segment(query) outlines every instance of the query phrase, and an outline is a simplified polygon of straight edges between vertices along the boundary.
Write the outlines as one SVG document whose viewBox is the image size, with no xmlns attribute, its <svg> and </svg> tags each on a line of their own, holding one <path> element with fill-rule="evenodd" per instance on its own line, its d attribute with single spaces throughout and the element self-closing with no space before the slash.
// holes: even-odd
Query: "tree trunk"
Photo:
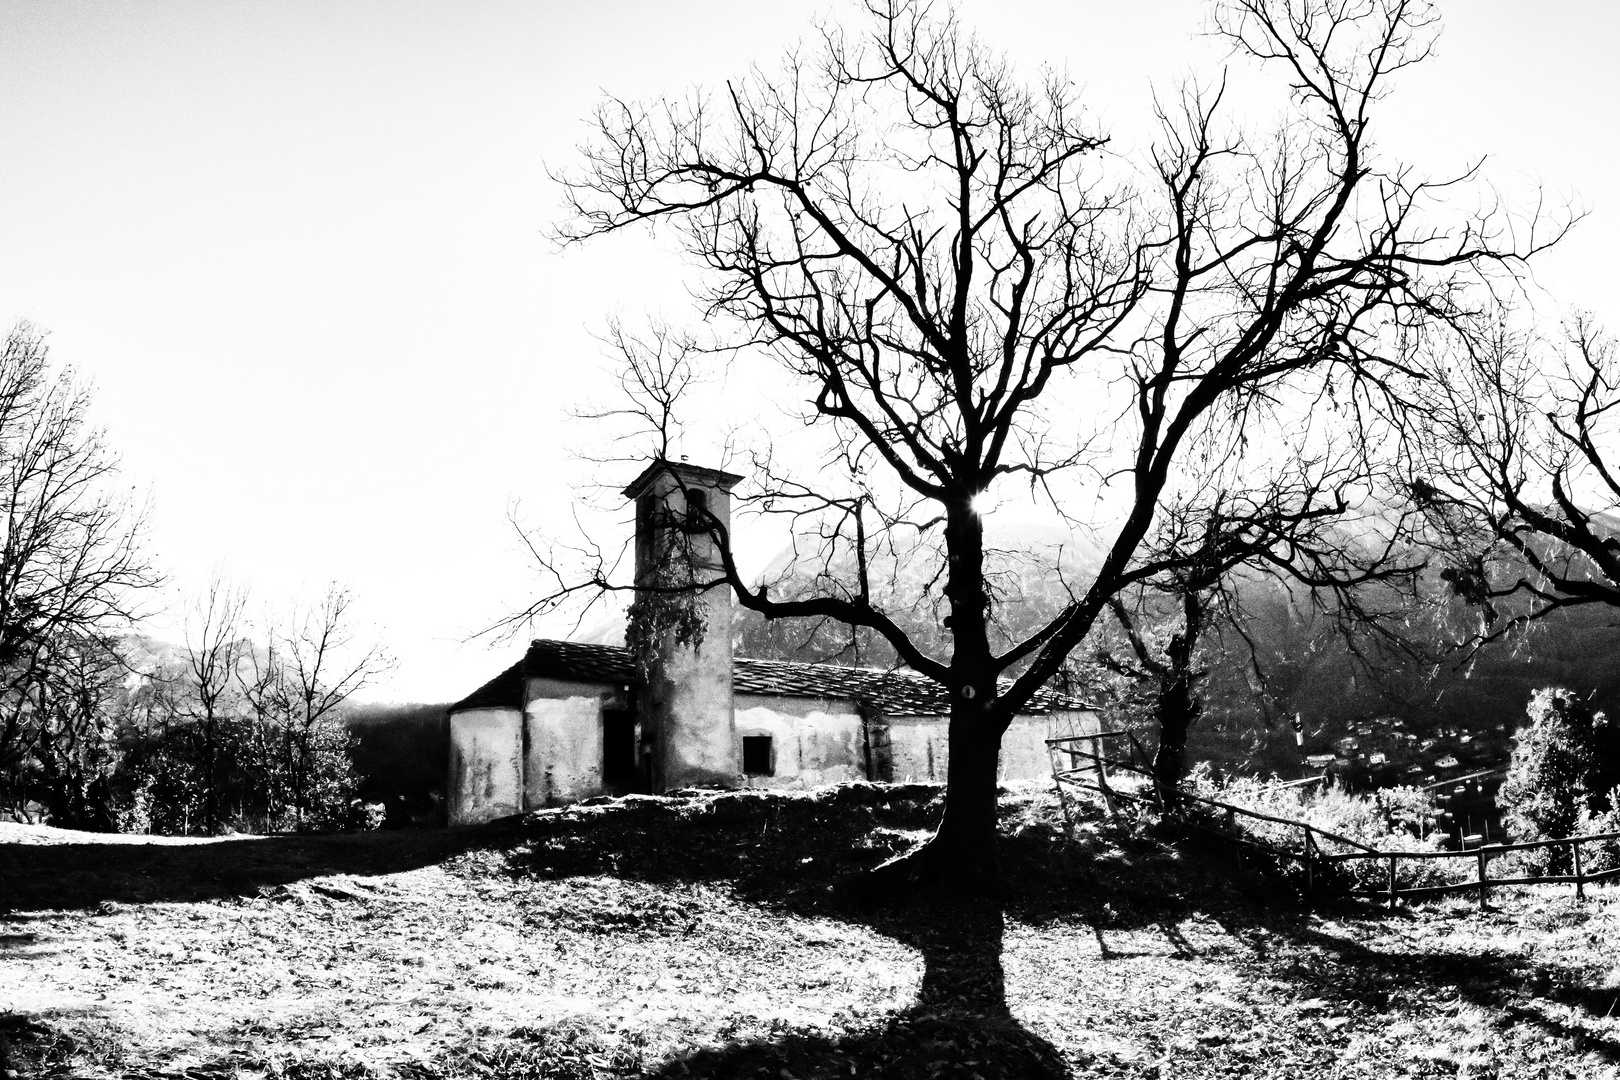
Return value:
<svg viewBox="0 0 1620 1080">
<path fill-rule="evenodd" d="M 1002 885 L 997 852 L 999 729 L 988 723 L 988 709 L 972 708 L 976 701 L 955 703 L 949 729 L 949 750 L 944 814 L 934 836 L 920 846 L 842 884 L 844 891 L 859 899 L 870 899 L 920 887 L 965 896 L 996 895 Z"/>
<path fill-rule="evenodd" d="M 215 718 L 210 715 L 205 718 L 205 742 L 203 770 L 204 824 L 205 835 L 212 836 L 218 832 L 217 824 L 215 784 L 216 772 Z"/>
<path fill-rule="evenodd" d="M 996 856 L 997 778 L 1002 727 L 993 720 L 997 685 L 988 638 L 988 599 L 983 573 L 983 522 L 969 498 L 948 507 L 946 525 L 948 568 L 946 595 L 950 602 L 953 644 L 947 780 L 944 818 L 930 846 L 937 848 L 941 879 L 964 892 L 980 893 L 999 889 L 999 864 Z"/>
<path fill-rule="evenodd" d="M 948 759 L 944 814 L 936 834 L 922 846 L 876 869 L 857 889 L 864 893 L 883 892 L 924 882 L 955 893 L 980 894 L 999 892 L 1000 876 L 996 837 L 999 752 L 1004 725 L 996 717 L 997 680 L 988 641 L 987 602 L 983 574 L 982 521 L 966 499 L 947 508 L 946 536 L 949 565 L 946 593 L 951 605 L 950 627 L 954 644 L 949 692 Z"/>
<path fill-rule="evenodd" d="M 1162 671 L 1156 705 L 1159 724 L 1159 741 L 1153 764 L 1154 778 L 1162 803 L 1174 803 L 1186 770 L 1187 733 L 1201 715 L 1202 704 L 1197 693 L 1201 673 L 1194 670 L 1194 656 L 1206 613 L 1204 595 L 1199 587 L 1187 586 L 1183 595 L 1183 629 L 1172 637 L 1166 648 L 1168 670 Z"/>
<path fill-rule="evenodd" d="M 1152 766 L 1161 801 L 1174 802 L 1186 769 L 1186 749 L 1188 732 L 1198 712 L 1197 702 L 1188 693 L 1185 681 L 1180 680 L 1172 684 L 1172 691 L 1161 696 L 1159 700 L 1159 738 Z M 1172 692 L 1179 683 L 1180 693 Z"/>
<path fill-rule="evenodd" d="M 937 876 L 963 892 L 971 894 L 993 893 L 1000 888 L 1000 872 L 997 854 L 998 790 L 998 770 L 1001 733 L 989 725 L 985 708 L 971 708 L 976 702 L 953 703 L 949 734 L 949 753 L 944 816 L 930 845 L 938 848 L 939 872 Z"/>
</svg>

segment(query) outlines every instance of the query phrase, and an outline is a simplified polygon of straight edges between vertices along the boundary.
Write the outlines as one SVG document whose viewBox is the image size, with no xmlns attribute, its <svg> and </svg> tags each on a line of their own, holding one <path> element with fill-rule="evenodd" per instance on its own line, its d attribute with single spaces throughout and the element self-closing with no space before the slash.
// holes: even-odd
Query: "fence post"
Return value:
<svg viewBox="0 0 1620 1080">
<path fill-rule="evenodd" d="M 1486 910 L 1487 906 L 1486 864 L 1487 859 L 1483 845 L 1476 849 L 1477 861 L 1478 901 L 1481 910 Z"/>
<path fill-rule="evenodd" d="M 1575 880 L 1576 895 L 1577 901 L 1584 901 L 1584 883 L 1579 839 L 1571 839 L 1570 844 L 1572 855 Z"/>
<path fill-rule="evenodd" d="M 1313 843 L 1311 826 L 1307 823 L 1302 823 L 1303 841 L 1302 852 L 1305 866 L 1306 886 L 1306 893 L 1309 897 L 1314 894 L 1314 874 L 1313 863 L 1311 858 Z"/>
<path fill-rule="evenodd" d="M 1068 796 L 1064 788 L 1063 771 L 1059 755 L 1068 754 L 1070 767 L 1072 770 L 1074 759 L 1065 747 L 1061 749 L 1054 745 L 1048 745 L 1049 761 L 1053 775 L 1054 785 L 1065 820 L 1065 829 L 1067 838 L 1070 843 L 1075 842 L 1074 817 L 1071 813 Z"/>
<path fill-rule="evenodd" d="M 1106 807 L 1110 815 L 1117 817 L 1118 813 L 1115 797 L 1108 782 L 1102 740 L 1098 738 L 1093 738 L 1090 743 L 1092 749 L 1098 786 L 1103 796 Z"/>
<path fill-rule="evenodd" d="M 1397 907 L 1397 897 L 1396 858 L 1392 854 L 1388 859 L 1388 902 L 1391 912 Z"/>
</svg>

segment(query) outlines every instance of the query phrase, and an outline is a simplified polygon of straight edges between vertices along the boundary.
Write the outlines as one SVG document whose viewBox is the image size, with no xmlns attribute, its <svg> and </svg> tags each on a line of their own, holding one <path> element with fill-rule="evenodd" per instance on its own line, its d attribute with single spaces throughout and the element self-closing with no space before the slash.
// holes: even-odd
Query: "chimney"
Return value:
<svg viewBox="0 0 1620 1080">
<path fill-rule="evenodd" d="M 732 683 L 732 590 L 723 584 L 690 597 L 703 632 L 697 645 L 680 641 L 677 630 L 666 625 L 649 640 L 631 641 L 645 683 L 639 702 L 643 752 L 648 761 L 648 783 L 654 792 L 701 785 L 736 786 L 741 773 L 733 712 Z M 685 580 L 713 581 L 722 577 L 716 544 L 706 535 L 687 531 L 685 523 L 700 520 L 704 508 L 724 526 L 729 526 L 729 492 L 743 477 L 724 472 L 657 458 L 623 493 L 635 503 L 635 577 L 638 605 L 658 598 L 640 589 Z"/>
</svg>

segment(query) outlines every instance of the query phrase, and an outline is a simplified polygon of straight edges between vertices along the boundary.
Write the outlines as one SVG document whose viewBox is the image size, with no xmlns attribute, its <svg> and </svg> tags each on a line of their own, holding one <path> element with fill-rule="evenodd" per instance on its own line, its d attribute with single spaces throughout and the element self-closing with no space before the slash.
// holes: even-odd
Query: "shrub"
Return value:
<svg viewBox="0 0 1620 1080">
<path fill-rule="evenodd" d="M 1352 794 L 1337 788 L 1282 786 L 1274 781 L 1238 777 L 1222 783 L 1214 782 L 1206 766 L 1194 769 L 1187 782 L 1194 793 L 1256 811 L 1301 822 L 1383 851 L 1440 850 L 1444 834 L 1434 831 L 1429 824 L 1436 811 L 1431 793 L 1410 787 L 1382 789 L 1366 794 Z M 1398 887 L 1406 888 L 1453 883 L 1465 877 L 1455 860 L 1402 860 L 1398 865 Z M 1303 839 L 1297 827 L 1238 817 L 1237 826 L 1251 837 L 1290 850 L 1299 850 Z M 1387 887 L 1387 863 L 1374 859 L 1355 859 L 1340 864 L 1356 888 Z M 1325 853 L 1340 853 L 1350 850 L 1345 845 L 1318 837 L 1318 844 Z"/>
<path fill-rule="evenodd" d="M 1527 713 L 1528 723 L 1515 733 L 1515 744 L 1507 776 L 1498 795 L 1508 833 L 1513 840 L 1523 842 L 1562 838 L 1588 831 L 1613 831 L 1593 827 L 1597 819 L 1615 811 L 1610 797 L 1616 763 L 1610 759 L 1611 726 L 1603 713 L 1593 711 L 1583 699 L 1564 688 L 1546 688 L 1534 692 Z M 1568 873 L 1571 869 L 1567 848 L 1543 848 L 1515 853 L 1516 862 L 1532 874 Z"/>
<path fill-rule="evenodd" d="M 321 831 L 376 828 L 386 809 L 358 798 L 359 777 L 350 755 L 353 741 L 339 717 L 326 715 L 308 726 L 250 716 L 221 717 L 216 724 L 212 770 L 206 767 L 201 750 L 203 743 L 196 720 L 179 713 L 162 716 L 157 723 L 128 722 L 120 733 L 120 760 L 113 777 L 118 825 L 122 831 L 191 834 L 204 829 L 204 785 L 210 785 L 220 811 L 220 826 L 234 832 Z"/>
<path fill-rule="evenodd" d="M 1620 833 L 1620 787 L 1615 787 L 1608 792 L 1601 809 L 1594 811 L 1589 807 L 1584 807 L 1577 821 L 1577 835 Z M 1620 869 L 1620 840 L 1609 840 L 1582 845 L 1583 870 L 1588 873 Z"/>
</svg>

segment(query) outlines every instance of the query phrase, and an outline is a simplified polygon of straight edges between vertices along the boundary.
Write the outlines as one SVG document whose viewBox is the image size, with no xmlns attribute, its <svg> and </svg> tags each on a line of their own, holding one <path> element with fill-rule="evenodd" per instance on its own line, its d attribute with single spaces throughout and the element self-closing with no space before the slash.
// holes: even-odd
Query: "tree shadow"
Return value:
<svg viewBox="0 0 1620 1080">
<path fill-rule="evenodd" d="M 1620 1044 L 1576 1019 L 1620 1015 L 1620 992 L 1605 986 L 1600 974 L 1493 950 L 1433 947 L 1403 951 L 1385 931 L 1411 916 L 1349 901 L 1322 906 L 1350 936 L 1326 932 L 1300 898 L 1296 882 L 1262 860 L 1234 859 L 1232 849 L 1206 837 L 1181 837 L 1137 823 L 1099 823 L 1107 842 L 1072 846 L 1052 819 L 1037 823 L 1009 813 L 1002 851 L 1008 891 L 994 901 L 915 895 L 862 904 L 834 887 L 842 878 L 906 849 L 933 825 L 939 813 L 933 791 L 854 785 L 796 797 L 741 793 L 672 798 L 635 797 L 456 830 L 267 838 L 172 846 L 108 843 L 6 848 L 0 855 L 0 904 L 14 912 L 252 895 L 266 888 L 330 874 L 372 875 L 421 868 L 479 848 L 497 850 L 508 873 L 521 880 L 604 874 L 651 884 L 720 884 L 738 899 L 795 917 L 835 919 L 879 933 L 919 952 L 925 969 L 917 999 L 901 1013 L 841 1034 L 793 1033 L 741 1040 L 664 1061 L 655 1076 L 825 1076 L 930 1077 L 944 1075 L 1059 1077 L 1070 1075 L 1058 1048 L 1021 1024 L 1009 1009 L 1002 962 L 1006 926 L 1068 925 L 1097 940 L 1097 964 L 1126 962 L 1149 953 L 1184 960 L 1203 959 L 1209 939 L 1193 934 L 1188 920 L 1200 915 L 1218 922 L 1244 972 L 1287 985 L 1281 998 L 1320 999 L 1339 1014 L 1395 1010 L 1439 1017 L 1444 1001 L 1469 1003 L 1620 1064 Z M 12 914 L 0 950 L 33 949 L 24 914 Z M 1350 940 L 1358 920 L 1391 945 Z"/>
<path fill-rule="evenodd" d="M 985 1062 L 982 1075 L 1068 1076 L 1062 1056 L 1051 1043 L 1021 1026 L 1008 1009 L 1001 960 L 1005 925 L 1067 924 L 1090 931 L 1105 965 L 1152 953 L 1180 960 L 1200 960 L 1202 949 L 1182 928 L 1194 915 L 1210 918 L 1246 954 L 1242 961 L 1255 975 L 1291 986 L 1299 1000 L 1320 999 L 1335 1017 L 1400 1010 L 1421 1017 L 1439 1017 L 1446 1001 L 1472 1003 L 1614 1063 L 1620 1063 L 1620 1043 L 1560 1018 L 1563 1007 L 1596 1019 L 1620 1013 L 1617 991 L 1602 988 L 1598 973 L 1548 968 L 1538 977 L 1533 965 L 1509 953 L 1426 947 L 1416 951 L 1385 950 L 1322 931 L 1316 915 L 1385 929 L 1410 916 L 1354 900 L 1306 902 L 1297 879 L 1263 858 L 1241 857 L 1226 843 L 1164 827 L 1108 825 L 1107 842 L 1090 853 L 1072 847 L 1057 827 L 1015 826 L 1001 845 L 1009 891 L 995 902 L 913 897 L 867 906 L 845 899 L 832 887 L 841 875 L 874 864 L 902 849 L 933 822 L 935 810 L 924 801 L 883 801 L 880 792 L 838 791 L 791 801 L 742 794 L 714 797 L 699 813 L 666 801 L 574 810 L 525 820 L 525 839 L 509 853 L 513 873 L 544 878 L 599 873 L 651 883 L 724 882 L 739 898 L 801 916 L 835 918 L 869 928 L 921 952 L 926 969 L 917 1002 L 879 1027 L 835 1039 L 794 1035 L 732 1044 L 671 1060 L 655 1076 L 855 1075 L 896 1076 L 969 1075 L 965 1062 Z M 1307 1036 L 1328 1043 L 1337 1027 L 1306 1028 Z M 1142 948 L 1144 930 L 1164 940 L 1161 948 Z"/>
<path fill-rule="evenodd" d="M 1264 908 L 1213 905 L 1208 912 L 1232 938 L 1248 943 L 1259 959 L 1270 961 L 1271 974 L 1294 985 L 1302 997 L 1327 1003 L 1341 1013 L 1363 1011 L 1381 1013 L 1420 1001 L 1436 1013 L 1449 1013 L 1464 1003 L 1497 1013 L 1500 1024 L 1524 1023 L 1578 1051 L 1595 1054 L 1609 1064 L 1620 1064 L 1620 1041 L 1569 1022 L 1560 1013 L 1574 1012 L 1599 1021 L 1620 1014 L 1620 988 L 1605 985 L 1608 970 L 1582 970 L 1506 952 L 1433 947 L 1432 943 L 1413 951 L 1385 950 L 1324 930 L 1307 917 L 1279 918 Z M 1395 930 L 1423 915 L 1408 906 L 1391 911 L 1378 902 L 1328 896 L 1319 896 L 1308 909 L 1302 896 L 1296 906 L 1301 917 L 1308 911 L 1334 916 L 1341 927 Z M 1288 956 L 1267 956 L 1278 951 L 1263 944 L 1268 932 L 1293 948 Z M 1261 870 L 1284 889 L 1290 882 L 1273 865 Z M 1328 963 L 1300 963 L 1301 948 Z M 1462 930 L 1472 914 L 1455 915 Z"/>
<path fill-rule="evenodd" d="M 669 1059 L 648 1075 L 655 1077 L 863 1077 L 900 1078 L 954 1076 L 1025 1077 L 1035 1080 L 1056 1080 L 1072 1075 L 1053 1045 L 1022 1026 L 1008 1009 L 1001 960 L 1004 917 L 995 901 L 932 899 L 901 902 L 871 911 L 860 922 L 921 952 L 925 969 L 916 1000 L 909 1008 L 866 1030 L 835 1037 L 796 1034 L 734 1042 Z"/>
<path fill-rule="evenodd" d="M 867 1028 L 835 1036 L 793 1034 L 738 1040 L 669 1059 L 648 1075 L 656 1077 L 866 1077 L 895 1078 L 957 1076 L 1060 1078 L 1072 1075 L 1054 1046 L 1019 1023 L 1008 1007 L 1002 959 L 1008 897 L 988 898 L 908 894 L 865 900 L 837 887 L 848 875 L 875 865 L 907 847 L 937 820 L 936 791 L 854 785 L 792 799 L 741 793 L 710 798 L 699 808 L 661 800 L 633 798 L 610 807 L 584 807 L 527 819 L 528 839 L 509 854 L 511 872 L 522 877 L 558 878 L 599 872 L 659 885 L 724 882 L 741 899 L 792 916 L 835 919 L 867 928 L 918 951 L 925 966 L 916 999 L 907 1009 Z"/>
<path fill-rule="evenodd" d="M 1527 1023 L 1581 1051 L 1595 1053 L 1610 1064 L 1620 1064 L 1620 1041 L 1568 1023 L 1559 1013 L 1573 1011 L 1598 1020 L 1620 1013 L 1620 990 L 1597 984 L 1604 974 L 1535 963 L 1527 958 L 1430 947 L 1416 953 L 1388 952 L 1316 930 L 1304 929 L 1296 937 L 1337 960 L 1332 970 L 1302 971 L 1295 977 L 1305 991 L 1316 997 L 1381 1011 L 1416 987 L 1449 992 L 1457 1001 L 1496 1011 L 1507 1021 Z M 1399 920 L 1401 913 L 1378 916 L 1385 920 Z"/>
</svg>

